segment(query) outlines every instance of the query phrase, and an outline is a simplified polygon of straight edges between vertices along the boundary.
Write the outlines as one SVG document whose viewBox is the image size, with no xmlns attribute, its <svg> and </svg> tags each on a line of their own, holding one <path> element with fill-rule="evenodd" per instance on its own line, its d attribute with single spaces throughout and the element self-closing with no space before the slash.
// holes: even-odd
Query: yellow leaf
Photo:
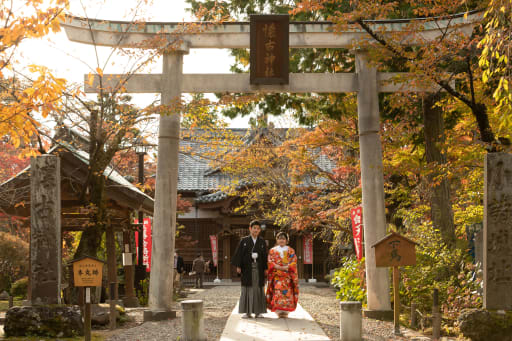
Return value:
<svg viewBox="0 0 512 341">
<path fill-rule="evenodd" d="M 94 81 L 94 75 L 91 73 L 89 73 L 88 76 L 88 82 L 89 86 L 93 87 L 92 86 Z"/>
<path fill-rule="evenodd" d="M 26 87 L 25 92 L 28 96 L 32 96 L 34 94 L 35 90 L 34 88 L 27 88 Z"/>
<path fill-rule="evenodd" d="M 16 137 L 14 137 L 12 139 L 13 145 L 16 149 L 17 148 L 20 146 L 20 139 Z"/>
<path fill-rule="evenodd" d="M 103 73 L 102 69 L 98 67 L 97 69 L 96 67 L 96 71 L 100 77 L 103 77 Z"/>
<path fill-rule="evenodd" d="M 482 75 L 482 81 L 485 83 L 487 83 L 488 79 L 487 71 L 486 73 L 485 71 Z"/>
</svg>

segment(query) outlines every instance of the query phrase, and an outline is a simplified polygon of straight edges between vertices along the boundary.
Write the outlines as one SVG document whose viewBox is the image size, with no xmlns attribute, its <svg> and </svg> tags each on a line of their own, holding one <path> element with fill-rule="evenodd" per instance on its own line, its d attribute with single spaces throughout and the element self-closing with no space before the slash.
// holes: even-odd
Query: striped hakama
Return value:
<svg viewBox="0 0 512 341">
<path fill-rule="evenodd" d="M 253 261 L 252 266 L 252 286 L 242 286 L 241 296 L 239 306 L 239 314 L 262 314 L 267 312 L 266 303 L 266 299 L 264 291 L 264 288 L 258 285 L 259 279 L 259 273 L 257 263 Z"/>
</svg>

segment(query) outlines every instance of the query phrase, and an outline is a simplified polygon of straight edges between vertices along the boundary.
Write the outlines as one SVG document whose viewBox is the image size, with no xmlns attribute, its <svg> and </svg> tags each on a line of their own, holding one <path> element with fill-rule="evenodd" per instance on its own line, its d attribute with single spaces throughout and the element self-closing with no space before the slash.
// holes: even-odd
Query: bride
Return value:
<svg viewBox="0 0 512 341">
<path fill-rule="evenodd" d="M 270 250 L 268 257 L 268 282 L 266 296 L 268 309 L 276 313 L 281 318 L 287 317 L 288 313 L 295 310 L 297 305 L 299 290 L 298 286 L 297 263 L 297 257 L 293 248 L 287 245 L 289 241 L 288 235 L 284 232 L 279 232 L 276 236 L 277 245 Z"/>
</svg>

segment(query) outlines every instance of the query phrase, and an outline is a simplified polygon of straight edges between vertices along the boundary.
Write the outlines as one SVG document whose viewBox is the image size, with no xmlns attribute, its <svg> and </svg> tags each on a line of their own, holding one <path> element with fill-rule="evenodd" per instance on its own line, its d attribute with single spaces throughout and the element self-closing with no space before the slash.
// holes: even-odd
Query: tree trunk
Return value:
<svg viewBox="0 0 512 341">
<path fill-rule="evenodd" d="M 491 129 L 487 113 L 487 109 L 485 105 L 480 103 L 475 103 L 471 108 L 477 122 L 479 129 L 482 141 L 492 144 L 496 143 L 494 134 Z"/>
<path fill-rule="evenodd" d="M 118 293 L 117 272 L 116 251 L 115 236 L 114 229 L 111 223 L 107 225 L 106 232 L 106 238 L 107 260 L 107 277 L 109 285 L 109 300 L 118 300 Z M 112 283 L 115 283 L 113 288 Z M 113 289 L 113 292 L 110 291 Z"/>
<path fill-rule="evenodd" d="M 429 196 L 431 207 L 431 217 L 434 227 L 440 230 L 442 238 L 446 245 L 451 248 L 455 246 L 455 231 L 453 213 L 450 195 L 450 188 L 448 180 L 444 177 L 440 181 L 435 178 L 442 175 L 440 171 L 436 170 L 428 176 L 428 182 L 433 184 Z M 423 99 L 423 115 L 424 127 L 425 149 L 427 163 L 431 166 L 446 164 L 446 158 L 436 143 L 444 141 L 444 125 L 442 109 L 434 106 L 439 98 L 438 94 L 434 95 L 426 95 Z"/>
<path fill-rule="evenodd" d="M 84 256 L 90 256 L 95 257 L 97 256 L 97 252 L 101 244 L 102 236 L 103 232 L 105 232 L 106 220 L 106 209 L 104 187 L 105 189 L 105 180 L 103 175 L 98 176 L 92 175 L 89 187 L 90 194 L 90 203 L 93 205 L 94 209 L 91 213 L 91 222 L 90 226 L 87 226 L 83 232 L 75 255 L 75 259 Z M 102 174 L 104 172 L 97 172 L 98 174 Z"/>
</svg>

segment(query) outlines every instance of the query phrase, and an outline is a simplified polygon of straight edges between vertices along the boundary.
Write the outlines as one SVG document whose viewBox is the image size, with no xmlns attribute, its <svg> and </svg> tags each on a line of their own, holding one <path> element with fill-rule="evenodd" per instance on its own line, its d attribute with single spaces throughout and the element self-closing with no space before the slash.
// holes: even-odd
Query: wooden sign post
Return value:
<svg viewBox="0 0 512 341">
<path fill-rule="evenodd" d="M 78 259 L 71 261 L 73 265 L 74 285 L 78 287 L 85 287 L 85 296 L 84 319 L 84 341 L 91 341 L 91 302 L 90 287 L 102 286 L 103 261 L 92 257 L 83 257 Z"/>
<path fill-rule="evenodd" d="M 393 267 L 393 278 L 394 300 L 394 335 L 401 335 L 399 323 L 400 309 L 399 286 L 399 266 L 408 266 L 416 264 L 416 257 L 415 246 L 417 243 L 405 237 L 393 232 L 371 246 L 375 248 L 375 255 L 376 267 Z"/>
</svg>

